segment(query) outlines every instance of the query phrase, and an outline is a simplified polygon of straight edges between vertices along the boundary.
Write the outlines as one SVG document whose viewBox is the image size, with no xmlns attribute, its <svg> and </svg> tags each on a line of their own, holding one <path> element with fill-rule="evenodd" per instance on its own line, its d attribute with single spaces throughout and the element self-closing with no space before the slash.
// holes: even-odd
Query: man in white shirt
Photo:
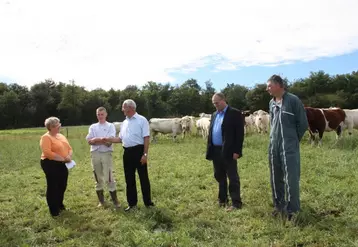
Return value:
<svg viewBox="0 0 358 247">
<path fill-rule="evenodd" d="M 98 123 L 92 124 L 89 128 L 89 132 L 86 138 L 87 142 L 91 145 L 91 161 L 95 179 L 96 181 L 96 185 L 95 187 L 99 201 L 98 207 L 104 206 L 104 196 L 103 192 L 105 184 L 106 184 L 110 193 L 113 202 L 116 208 L 120 208 L 120 203 L 118 202 L 116 190 L 116 182 L 113 176 L 113 164 L 112 153 L 113 151 L 112 144 L 104 141 L 102 138 L 107 137 L 115 137 L 116 133 L 115 127 L 113 124 L 106 121 L 107 113 L 106 109 L 103 107 L 99 107 L 96 112 Z"/>
<path fill-rule="evenodd" d="M 143 116 L 136 112 L 136 103 L 130 99 L 126 99 L 122 105 L 122 110 L 126 118 L 123 122 L 119 135 L 119 137 L 111 138 L 103 138 L 103 140 L 115 143 L 122 142 L 124 150 L 123 161 L 126 184 L 126 190 L 128 206 L 124 211 L 128 211 L 136 207 L 137 203 L 137 194 L 135 174 L 136 170 L 138 171 L 144 203 L 146 207 L 155 206 L 151 199 L 150 181 L 148 176 L 147 161 L 150 133 L 148 120 Z"/>
</svg>

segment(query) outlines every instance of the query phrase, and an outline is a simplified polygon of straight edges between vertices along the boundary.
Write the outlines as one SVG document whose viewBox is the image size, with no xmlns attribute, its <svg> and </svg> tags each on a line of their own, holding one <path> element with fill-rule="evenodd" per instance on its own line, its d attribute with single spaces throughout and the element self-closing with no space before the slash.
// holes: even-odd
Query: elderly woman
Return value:
<svg viewBox="0 0 358 247">
<path fill-rule="evenodd" d="M 63 203 L 64 195 L 67 186 L 68 170 L 65 164 L 72 160 L 72 149 L 66 137 L 59 132 L 61 125 L 60 120 L 55 117 L 50 117 L 45 120 L 45 126 L 48 130 L 48 132 L 41 136 L 40 145 L 42 151 L 41 158 L 41 166 L 46 176 L 47 188 L 46 197 L 49 210 L 52 216 L 58 216 L 61 211 L 66 209 Z"/>
</svg>

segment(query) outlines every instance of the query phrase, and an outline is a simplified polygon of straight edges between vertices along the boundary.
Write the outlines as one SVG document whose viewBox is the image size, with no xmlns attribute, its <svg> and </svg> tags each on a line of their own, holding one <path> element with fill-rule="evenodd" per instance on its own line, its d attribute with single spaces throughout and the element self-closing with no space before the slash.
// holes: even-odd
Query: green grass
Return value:
<svg viewBox="0 0 358 247">
<path fill-rule="evenodd" d="M 39 139 L 45 129 L 25 129 L 9 131 L 0 131 L 0 246 L 221 246 L 358 246 L 358 155 L 358 133 L 332 147 L 334 140 L 334 133 L 325 133 L 322 148 L 310 147 L 305 136 L 301 148 L 301 201 L 302 211 L 295 223 L 284 222 L 280 219 L 273 219 L 270 215 L 272 208 L 267 157 L 268 136 L 255 134 L 245 138 L 244 157 L 239 160 L 239 170 L 244 206 L 241 210 L 229 213 L 217 207 L 217 184 L 213 176 L 212 164 L 205 159 L 205 141 L 200 138 L 190 138 L 173 143 L 170 137 L 158 137 L 158 144 L 151 144 L 149 155 L 149 175 L 151 181 L 153 200 L 158 207 L 147 210 L 143 205 L 138 177 L 139 210 L 127 214 L 122 210 L 126 204 L 122 157 L 123 151 L 120 145 L 116 144 L 114 156 L 116 177 L 122 209 L 118 212 L 114 211 L 107 191 L 106 197 L 109 207 L 105 209 L 98 209 L 93 176 L 90 163 L 89 148 L 84 139 L 87 133 L 88 126 L 68 128 L 69 139 L 74 151 L 74 159 L 77 163 L 76 167 L 70 171 L 67 190 L 65 196 L 65 204 L 70 210 L 56 219 L 51 218 L 46 203 L 45 193 L 46 187 L 45 178 L 39 163 L 40 158 Z M 66 134 L 66 128 L 61 131 Z"/>
</svg>

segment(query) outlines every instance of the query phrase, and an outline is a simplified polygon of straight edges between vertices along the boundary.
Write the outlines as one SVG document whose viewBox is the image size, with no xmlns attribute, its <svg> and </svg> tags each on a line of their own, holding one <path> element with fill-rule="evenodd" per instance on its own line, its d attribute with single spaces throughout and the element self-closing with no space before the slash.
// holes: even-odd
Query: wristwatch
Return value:
<svg viewBox="0 0 358 247">
<path fill-rule="evenodd" d="M 147 153 L 142 154 L 145 156 L 147 156 Z"/>
</svg>

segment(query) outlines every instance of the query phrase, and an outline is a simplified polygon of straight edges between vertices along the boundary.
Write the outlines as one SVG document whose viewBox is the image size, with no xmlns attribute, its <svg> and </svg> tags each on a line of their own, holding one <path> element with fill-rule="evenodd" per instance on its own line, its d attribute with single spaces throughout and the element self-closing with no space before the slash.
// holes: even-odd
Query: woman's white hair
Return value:
<svg viewBox="0 0 358 247">
<path fill-rule="evenodd" d="M 60 122 L 59 118 L 55 117 L 50 117 L 46 119 L 44 124 L 45 126 L 48 130 L 52 130 L 50 129 L 55 126 L 59 123 L 60 123 Z"/>
<path fill-rule="evenodd" d="M 131 99 L 127 99 L 123 102 L 123 106 L 126 105 L 129 107 L 130 107 L 134 109 L 136 109 L 136 103 Z"/>
</svg>

